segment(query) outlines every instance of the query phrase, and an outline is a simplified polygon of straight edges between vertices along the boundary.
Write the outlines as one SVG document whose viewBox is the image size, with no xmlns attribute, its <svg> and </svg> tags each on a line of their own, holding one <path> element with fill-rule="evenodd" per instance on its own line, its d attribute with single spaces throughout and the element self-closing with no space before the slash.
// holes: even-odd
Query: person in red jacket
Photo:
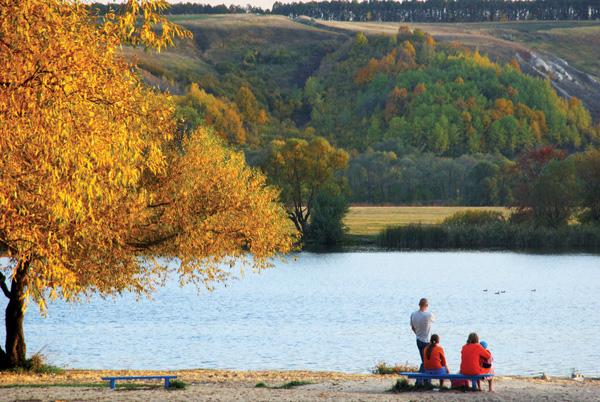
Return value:
<svg viewBox="0 0 600 402">
<path fill-rule="evenodd" d="M 490 357 L 490 358 L 486 360 L 482 359 L 481 361 L 481 365 L 483 369 L 483 372 L 487 374 L 494 374 L 494 368 L 492 367 L 493 361 L 493 357 Z M 488 380 L 488 384 L 489 392 L 493 392 L 493 379 L 491 376 Z M 489 351 L 488 345 L 486 341 L 481 340 L 480 343 L 483 348 Z"/>
<path fill-rule="evenodd" d="M 467 342 L 463 347 L 461 353 L 461 362 L 460 373 L 466 375 L 480 375 L 488 373 L 487 369 L 483 368 L 481 364 L 482 360 L 487 360 L 491 358 L 491 353 L 482 346 L 479 342 L 479 336 L 475 333 L 470 333 Z M 481 390 L 480 382 L 478 382 L 479 389 Z"/>
<path fill-rule="evenodd" d="M 430 341 L 424 349 L 424 372 L 430 374 L 447 374 L 449 371 L 446 361 L 444 350 L 439 344 L 440 340 L 438 334 L 432 334 L 430 340 Z M 443 378 L 440 382 L 440 387 L 443 387 L 444 381 Z"/>
</svg>

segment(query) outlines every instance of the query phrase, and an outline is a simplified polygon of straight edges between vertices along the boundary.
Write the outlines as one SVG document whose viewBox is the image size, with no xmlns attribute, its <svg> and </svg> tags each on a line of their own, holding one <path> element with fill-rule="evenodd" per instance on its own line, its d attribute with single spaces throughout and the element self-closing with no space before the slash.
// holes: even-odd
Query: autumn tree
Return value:
<svg viewBox="0 0 600 402">
<path fill-rule="evenodd" d="M 346 169 L 349 157 L 345 151 L 334 147 L 323 137 L 314 137 L 309 141 L 297 138 L 292 138 L 285 140 L 273 140 L 270 145 L 268 158 L 265 163 L 264 168 L 268 175 L 282 190 L 282 199 L 286 207 L 288 215 L 302 237 L 306 233 L 307 225 L 310 219 L 315 198 L 322 186 L 333 181 L 337 173 Z"/>
<path fill-rule="evenodd" d="M 285 212 L 278 204 L 278 192 L 266 186 L 264 176 L 246 167 L 242 156 L 227 149 L 202 127 L 177 146 L 173 142 L 175 127 L 173 99 L 144 86 L 132 66 L 124 62 L 116 52 L 121 45 L 129 44 L 161 49 L 187 33 L 156 14 L 166 6 L 165 1 L 128 1 L 118 13 L 109 13 L 100 24 L 87 7 L 77 2 L 54 0 L 8 0 L 0 3 L 0 60 L 4 66 L 0 71 L 0 252 L 10 263 L 0 268 L 0 288 L 9 301 L 6 310 L 6 341 L 4 350 L 0 349 L 0 369 L 23 366 L 27 355 L 23 326 L 25 307 L 33 301 L 45 312 L 47 300 L 61 298 L 71 302 L 96 292 L 103 295 L 129 291 L 147 295 L 171 269 L 185 282 L 209 285 L 226 278 L 230 271 L 223 263 L 242 260 L 257 268 L 265 267 L 273 253 L 289 251 L 291 243 Z M 154 256 L 179 257 L 177 268 L 169 268 Z"/>
<path fill-rule="evenodd" d="M 236 104 L 229 102 L 225 99 L 219 98 L 206 92 L 195 83 L 192 83 L 186 95 L 182 96 L 176 98 L 177 110 L 177 117 L 184 130 L 190 132 L 194 130 L 198 125 L 203 124 L 211 126 L 214 130 L 215 134 L 232 144 L 244 144 L 247 139 L 247 132 L 244 126 L 242 116 Z"/>
<path fill-rule="evenodd" d="M 252 123 L 256 123 L 258 119 L 260 111 L 261 110 L 255 96 L 249 87 L 245 86 L 241 86 L 238 91 L 236 95 L 235 102 L 237 104 L 245 119 Z"/>
</svg>

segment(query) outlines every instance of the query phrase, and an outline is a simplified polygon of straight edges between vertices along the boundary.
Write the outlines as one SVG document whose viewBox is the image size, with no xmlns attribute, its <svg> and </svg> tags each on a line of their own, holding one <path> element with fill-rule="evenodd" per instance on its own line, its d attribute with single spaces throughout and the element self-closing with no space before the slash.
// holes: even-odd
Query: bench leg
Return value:
<svg viewBox="0 0 600 402">
<path fill-rule="evenodd" d="M 478 380 L 474 379 L 470 382 L 472 382 L 472 389 L 474 390 L 478 390 L 478 385 L 477 387 Z"/>
<path fill-rule="evenodd" d="M 110 379 L 110 386 L 111 390 L 115 390 L 116 388 L 116 380 L 112 379 L 111 381 Z"/>
<path fill-rule="evenodd" d="M 164 388 L 167 389 L 170 387 L 170 380 L 169 378 L 165 378 Z"/>
</svg>

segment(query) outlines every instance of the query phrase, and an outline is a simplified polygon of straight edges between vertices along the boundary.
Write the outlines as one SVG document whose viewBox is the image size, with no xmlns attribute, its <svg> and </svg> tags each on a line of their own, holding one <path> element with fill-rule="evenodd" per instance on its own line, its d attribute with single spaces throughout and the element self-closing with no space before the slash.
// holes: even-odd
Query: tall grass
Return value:
<svg viewBox="0 0 600 402">
<path fill-rule="evenodd" d="M 512 224 L 508 222 L 497 222 L 479 225 L 412 225 L 388 228 L 381 232 L 377 239 L 377 245 L 388 248 L 410 250 L 437 249 L 489 249 L 512 250 L 566 251 L 574 250 L 581 251 L 600 251 L 600 227 L 592 225 L 571 225 L 555 229 Z"/>
<path fill-rule="evenodd" d="M 409 365 L 408 362 L 405 364 L 398 364 L 390 365 L 383 361 L 376 364 L 370 371 L 374 374 L 384 375 L 395 374 L 399 374 L 402 372 L 418 372 L 418 367 Z"/>
</svg>

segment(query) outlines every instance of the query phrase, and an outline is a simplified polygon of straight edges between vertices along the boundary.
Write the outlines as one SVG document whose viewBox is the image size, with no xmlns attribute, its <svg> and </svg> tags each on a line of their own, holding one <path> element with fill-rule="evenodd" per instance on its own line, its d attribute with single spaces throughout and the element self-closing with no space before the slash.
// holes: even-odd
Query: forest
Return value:
<svg viewBox="0 0 600 402">
<path fill-rule="evenodd" d="M 343 237 L 342 219 L 350 203 L 378 205 L 442 205 L 505 206 L 529 208 L 518 195 L 523 172 L 519 160 L 531 152 L 549 147 L 569 157 L 599 146 L 600 129 L 581 100 L 559 96 L 548 78 L 536 78 L 522 72 L 518 60 L 494 58 L 454 41 L 436 41 L 428 32 L 401 26 L 395 34 L 368 34 L 325 30 L 278 16 L 230 15 L 224 27 L 222 17 L 190 16 L 180 22 L 195 35 L 193 41 L 182 42 L 176 51 L 150 57 L 145 52 L 125 53 L 138 63 L 145 81 L 174 93 L 179 141 L 204 124 L 229 146 L 244 153 L 249 164 L 265 172 L 270 184 L 278 187 L 289 219 L 305 242 L 336 243 Z M 574 172 L 577 184 L 568 189 L 580 195 L 570 215 L 587 209 L 581 200 L 588 197 L 582 179 Z"/>
<path fill-rule="evenodd" d="M 360 33 L 353 37 L 334 37 L 316 42 L 311 47 L 313 54 L 304 55 L 310 63 L 302 64 L 308 71 L 294 70 L 296 48 L 291 44 L 287 49 L 245 47 L 227 60 L 219 60 L 213 73 L 194 77 L 171 75 L 188 87 L 178 99 L 177 113 L 185 130 L 191 130 L 203 121 L 210 123 L 217 134 L 234 146 L 244 150 L 251 165 L 264 165 L 268 159 L 272 141 L 323 138 L 331 144 L 346 151 L 349 156 L 347 166 L 336 174 L 350 202 L 383 204 L 510 205 L 512 201 L 510 175 L 517 157 L 527 150 L 550 144 L 571 154 L 598 143 L 598 130 L 585 107 L 575 98 L 568 100 L 559 97 L 547 81 L 524 75 L 514 61 L 505 64 L 493 62 L 486 56 L 455 44 L 438 43 L 426 32 L 403 29 L 394 36 L 366 36 Z M 158 74 L 170 74 L 154 65 L 142 62 L 142 66 Z M 284 71 L 292 77 L 282 81 L 280 76 Z"/>
<path fill-rule="evenodd" d="M 334 1 L 319 1 L 287 3 L 276 2 L 273 6 L 272 13 L 290 16 L 305 16 L 328 20 L 351 21 L 391 21 L 414 22 L 471 22 L 496 21 L 551 20 L 594 20 L 600 18 L 600 6 L 596 0 L 518 0 L 514 1 L 502 0 L 429 0 L 423 1 L 413 0 L 400 2 L 394 1 Z"/>
<path fill-rule="evenodd" d="M 333 1 L 294 2 L 290 3 L 275 2 L 271 10 L 249 5 L 245 6 L 233 5 L 214 5 L 191 2 L 173 2 L 167 12 L 172 15 L 189 14 L 225 14 L 250 13 L 283 15 L 292 17 L 303 16 L 328 20 L 349 21 L 390 21 L 413 22 L 472 22 L 495 21 L 548 20 L 600 20 L 600 5 L 595 0 L 519 0 L 515 1 L 499 0 L 484 1 L 480 0 L 431 0 L 421 1 L 413 0 L 400 2 L 380 0 L 360 1 Z M 117 3 L 94 3 L 93 8 L 104 14 L 110 9 L 116 9 L 122 6 Z"/>
</svg>

